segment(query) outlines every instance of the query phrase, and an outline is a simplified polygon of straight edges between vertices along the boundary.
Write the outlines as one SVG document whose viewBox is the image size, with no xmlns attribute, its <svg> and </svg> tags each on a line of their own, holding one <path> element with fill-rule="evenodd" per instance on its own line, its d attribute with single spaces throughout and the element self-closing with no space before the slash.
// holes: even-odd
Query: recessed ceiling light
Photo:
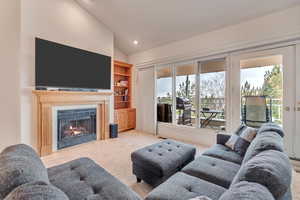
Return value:
<svg viewBox="0 0 300 200">
<path fill-rule="evenodd" d="M 91 4 L 95 1 L 93 0 L 83 0 L 84 3 Z"/>
<path fill-rule="evenodd" d="M 134 45 L 138 45 L 140 43 L 136 40 L 134 40 L 133 43 Z"/>
</svg>

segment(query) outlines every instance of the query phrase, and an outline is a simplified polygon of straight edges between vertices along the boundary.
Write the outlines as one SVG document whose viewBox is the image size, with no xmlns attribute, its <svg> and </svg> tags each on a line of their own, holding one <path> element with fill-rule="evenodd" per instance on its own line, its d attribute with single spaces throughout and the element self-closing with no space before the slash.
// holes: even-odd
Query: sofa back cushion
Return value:
<svg viewBox="0 0 300 200">
<path fill-rule="evenodd" d="M 255 182 L 265 186 L 273 195 L 276 199 L 282 197 L 288 190 L 291 184 L 292 168 L 287 155 L 281 152 L 272 150 L 268 150 L 262 152 L 255 156 L 247 162 L 243 164 L 233 180 L 231 185 L 235 184 L 242 181 Z"/>
<path fill-rule="evenodd" d="M 259 135 L 260 134 L 264 134 L 262 133 L 272 131 L 278 134 L 282 137 L 284 137 L 284 132 L 282 128 L 283 127 L 281 127 L 278 125 L 274 123 L 266 123 L 262 125 L 258 130 L 257 134 Z"/>
<path fill-rule="evenodd" d="M 269 132 L 264 132 L 264 134 L 258 134 L 255 138 L 251 143 L 247 150 L 243 160 L 243 163 L 247 162 L 249 160 L 261 152 L 268 150 L 276 150 L 281 152 L 285 151 L 284 150 L 283 138 L 275 132 L 273 131 L 267 131 Z"/>
<path fill-rule="evenodd" d="M 274 200 L 274 198 L 267 188 L 264 186 L 257 183 L 243 181 L 233 185 L 221 196 L 219 200 L 245 200 Z"/>
<path fill-rule="evenodd" d="M 43 199 L 48 200 L 69 200 L 69 199 L 64 192 L 63 192 L 59 189 L 53 186 L 43 182 L 34 182 L 30 183 L 24 184 L 14 189 L 4 200 L 14 200 L 18 199 L 25 200 L 39 200 Z"/>
<path fill-rule="evenodd" d="M 34 150 L 30 147 L 26 145 L 21 144 L 17 145 L 11 146 L 5 149 L 0 155 L 0 199 L 2 199 L 8 195 L 12 190 L 23 184 L 35 181 L 41 181 L 49 183 L 48 175 L 47 170 L 43 164 L 41 160 Z"/>
</svg>

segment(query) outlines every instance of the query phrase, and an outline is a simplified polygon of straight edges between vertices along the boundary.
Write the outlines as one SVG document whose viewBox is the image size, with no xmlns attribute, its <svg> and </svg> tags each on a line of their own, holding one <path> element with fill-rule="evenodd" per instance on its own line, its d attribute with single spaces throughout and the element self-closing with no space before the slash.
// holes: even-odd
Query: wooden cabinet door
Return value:
<svg viewBox="0 0 300 200">
<path fill-rule="evenodd" d="M 118 111 L 118 121 L 119 131 L 121 131 L 126 130 L 127 126 L 126 121 L 126 111 L 122 110 Z"/>
<path fill-rule="evenodd" d="M 134 109 L 130 109 L 132 110 L 128 110 L 128 122 L 127 120 L 128 128 L 130 129 L 134 129 L 136 126 L 136 110 Z"/>
<path fill-rule="evenodd" d="M 118 131 L 121 132 L 126 130 L 133 129 L 136 127 L 136 110 L 134 109 L 122 109 L 118 110 L 115 110 L 115 123 L 119 124 L 118 125 Z"/>
</svg>

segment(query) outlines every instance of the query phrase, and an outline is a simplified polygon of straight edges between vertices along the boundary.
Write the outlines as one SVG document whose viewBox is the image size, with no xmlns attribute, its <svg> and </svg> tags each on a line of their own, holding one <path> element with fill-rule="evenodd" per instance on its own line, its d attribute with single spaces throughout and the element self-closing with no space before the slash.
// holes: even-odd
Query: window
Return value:
<svg viewBox="0 0 300 200">
<path fill-rule="evenodd" d="M 157 117 L 157 121 L 162 122 L 168 123 L 172 123 L 172 108 L 173 102 L 172 104 L 173 99 L 172 94 L 172 67 L 168 66 L 170 67 L 162 67 L 158 69 L 157 70 Z"/>
<path fill-rule="evenodd" d="M 216 130 L 225 129 L 226 120 L 225 117 L 225 66 L 226 62 L 225 59 L 202 62 L 192 62 L 178 63 L 173 65 L 158 67 L 156 72 L 157 76 L 157 121 L 160 122 L 171 123 L 179 125 L 194 127 L 210 128 Z"/>
<path fill-rule="evenodd" d="M 241 116 L 242 120 L 250 121 L 256 118 L 257 122 L 246 122 L 253 126 L 258 126 L 262 124 L 257 121 L 271 121 L 277 123 L 281 125 L 282 124 L 283 84 L 283 80 L 282 55 L 274 55 L 276 56 L 260 57 L 250 59 L 240 60 L 241 74 L 241 86 L 240 84 L 242 101 L 241 102 L 242 106 Z M 267 99 L 261 99 L 264 101 L 259 101 L 259 98 L 256 99 L 255 102 L 246 103 L 246 98 L 251 97 L 261 97 L 259 96 L 263 96 Z M 267 112 L 262 112 L 262 106 L 264 111 L 267 109 Z M 249 119 L 245 119 L 248 117 Z"/>
<path fill-rule="evenodd" d="M 176 66 L 176 123 L 179 125 L 196 126 L 196 78 L 197 68 L 195 64 L 191 63 L 187 63 L 185 64 L 181 64 Z"/>
<path fill-rule="evenodd" d="M 199 93 L 200 97 L 199 104 L 200 127 L 205 128 L 221 129 L 225 129 L 225 88 L 226 84 L 225 79 L 225 63 L 226 65 L 225 59 L 221 59 L 223 60 L 218 60 L 199 63 L 199 75 L 200 73 L 199 80 Z"/>
</svg>

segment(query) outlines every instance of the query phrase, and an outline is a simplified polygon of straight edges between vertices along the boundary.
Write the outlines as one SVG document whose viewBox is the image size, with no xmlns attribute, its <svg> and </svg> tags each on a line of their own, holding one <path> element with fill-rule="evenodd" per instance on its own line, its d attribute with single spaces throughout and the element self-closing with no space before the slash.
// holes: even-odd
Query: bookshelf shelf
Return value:
<svg viewBox="0 0 300 200">
<path fill-rule="evenodd" d="M 118 128 L 119 132 L 125 131 L 130 129 L 134 129 L 136 125 L 136 109 L 132 107 L 132 98 L 131 100 L 132 94 L 132 66 L 133 65 L 118 61 L 114 61 L 114 95 L 115 121 L 118 125 Z"/>
</svg>

